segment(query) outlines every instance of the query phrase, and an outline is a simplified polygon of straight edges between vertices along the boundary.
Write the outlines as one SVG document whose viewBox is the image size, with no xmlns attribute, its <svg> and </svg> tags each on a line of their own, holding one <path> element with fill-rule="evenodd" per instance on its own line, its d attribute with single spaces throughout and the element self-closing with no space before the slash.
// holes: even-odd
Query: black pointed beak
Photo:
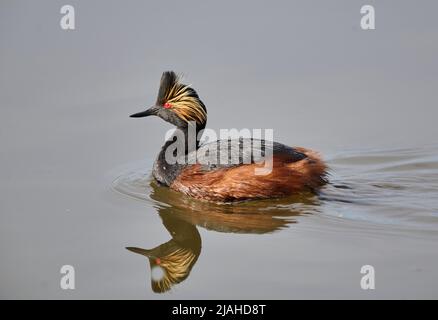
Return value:
<svg viewBox="0 0 438 320">
<path fill-rule="evenodd" d="M 132 252 L 146 256 L 150 258 L 154 256 L 152 252 L 152 250 L 145 249 L 136 247 L 126 247 L 126 249 Z"/>
<path fill-rule="evenodd" d="M 154 106 L 144 111 L 130 115 L 130 117 L 135 118 L 145 117 L 153 115 L 157 115 L 159 108 L 160 107 Z"/>
</svg>

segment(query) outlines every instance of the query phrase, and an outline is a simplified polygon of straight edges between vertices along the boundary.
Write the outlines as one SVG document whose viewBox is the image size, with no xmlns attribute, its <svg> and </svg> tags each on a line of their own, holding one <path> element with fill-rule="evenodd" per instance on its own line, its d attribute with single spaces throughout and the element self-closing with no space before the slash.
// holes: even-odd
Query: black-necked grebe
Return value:
<svg viewBox="0 0 438 320">
<path fill-rule="evenodd" d="M 302 148 L 294 148 L 275 142 L 269 143 L 264 140 L 249 138 L 245 139 L 216 141 L 205 144 L 200 144 L 199 139 L 206 125 L 207 117 L 207 111 L 205 106 L 194 89 L 187 85 L 181 83 L 179 78 L 173 71 L 163 72 L 157 100 L 154 106 L 145 111 L 130 116 L 135 118 L 155 115 L 176 126 L 180 135 L 176 134 L 165 142 L 153 166 L 153 176 L 158 182 L 175 190 L 195 198 L 218 202 L 227 202 L 244 200 L 273 198 L 287 196 L 306 191 L 315 191 L 326 182 L 327 167 L 316 152 Z M 174 156 L 176 149 L 169 153 L 175 143 L 182 138 L 184 142 L 183 161 L 168 161 L 170 154 Z M 270 161 L 270 170 L 265 174 L 256 174 L 257 170 L 263 167 L 262 161 Z M 192 132 L 196 134 L 194 139 L 189 136 Z M 225 160 L 237 159 L 237 161 L 223 161 L 225 153 Z M 269 153 L 272 158 L 265 157 Z"/>
</svg>

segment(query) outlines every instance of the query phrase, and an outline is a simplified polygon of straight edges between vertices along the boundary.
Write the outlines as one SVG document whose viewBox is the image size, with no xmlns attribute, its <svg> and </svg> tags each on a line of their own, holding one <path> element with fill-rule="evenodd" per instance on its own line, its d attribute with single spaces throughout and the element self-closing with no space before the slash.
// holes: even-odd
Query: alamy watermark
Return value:
<svg viewBox="0 0 438 320">
<path fill-rule="evenodd" d="M 375 288 L 375 268 L 371 265 L 363 265 L 361 268 L 360 273 L 363 274 L 362 279 L 361 277 L 360 285 L 363 290 L 374 290 Z"/>
<path fill-rule="evenodd" d="M 73 6 L 71 5 L 65 5 L 61 7 L 60 12 L 60 13 L 64 15 L 62 16 L 60 21 L 60 25 L 63 30 L 75 30 L 75 10 Z"/>
<path fill-rule="evenodd" d="M 60 281 L 60 285 L 61 289 L 66 290 L 71 290 L 75 289 L 75 270 L 73 266 L 69 265 L 63 265 L 60 270 L 60 273 L 63 274 Z"/>
<path fill-rule="evenodd" d="M 373 6 L 371 5 L 365 5 L 361 7 L 360 12 L 363 15 L 360 21 L 361 28 L 364 30 L 375 30 L 375 10 Z"/>
<path fill-rule="evenodd" d="M 165 136 L 165 140 L 169 142 L 165 150 L 165 159 L 168 164 L 192 164 L 211 165 L 258 164 L 254 169 L 255 175 L 266 175 L 272 173 L 273 163 L 273 129 L 243 129 L 239 130 L 235 129 L 220 129 L 218 134 L 212 129 L 205 129 L 197 132 L 196 127 L 196 122 L 191 121 L 186 129 L 173 129 L 168 131 Z M 197 146 L 199 142 L 203 142 L 198 149 Z"/>
</svg>

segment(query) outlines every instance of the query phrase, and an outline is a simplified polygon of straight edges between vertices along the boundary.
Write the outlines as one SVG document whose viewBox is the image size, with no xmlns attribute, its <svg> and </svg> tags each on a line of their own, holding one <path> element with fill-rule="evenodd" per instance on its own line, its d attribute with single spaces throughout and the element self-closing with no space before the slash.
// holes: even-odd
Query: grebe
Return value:
<svg viewBox="0 0 438 320">
<path fill-rule="evenodd" d="M 194 89 L 187 85 L 181 83 L 180 78 L 172 71 L 167 71 L 162 75 L 157 99 L 155 105 L 145 111 L 134 114 L 130 116 L 135 118 L 155 115 L 176 126 L 179 132 L 183 134 L 184 148 L 184 161 L 167 161 L 170 149 L 182 135 L 175 135 L 166 141 L 153 165 L 153 177 L 161 184 L 195 198 L 217 202 L 229 202 L 245 200 L 275 198 L 293 195 L 302 192 L 309 191 L 314 192 L 327 181 L 327 167 L 316 152 L 308 149 L 297 147 L 293 148 L 276 142 L 270 143 L 264 140 L 250 139 L 239 139 L 238 143 L 228 140 L 218 141 L 200 145 L 199 141 L 207 122 L 207 111 L 205 106 Z M 266 174 L 256 174 L 257 169 L 263 168 L 262 162 L 267 154 L 273 155 L 270 160 L 271 170 Z M 216 159 L 221 158 L 225 154 L 228 159 L 236 159 L 239 161 L 228 161 L 223 165 L 223 161 L 209 162 L 208 157 L 211 150 L 217 151 Z M 190 135 L 192 131 L 196 134 L 194 140 Z M 195 163 L 187 160 L 196 159 Z M 249 161 L 245 160 L 250 154 Z M 193 139 L 193 143 L 188 143 Z"/>
</svg>

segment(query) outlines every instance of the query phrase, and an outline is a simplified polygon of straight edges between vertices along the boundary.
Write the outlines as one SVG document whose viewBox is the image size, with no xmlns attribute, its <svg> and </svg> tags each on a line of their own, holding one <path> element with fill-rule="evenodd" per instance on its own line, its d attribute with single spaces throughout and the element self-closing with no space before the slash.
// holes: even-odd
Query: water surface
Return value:
<svg viewBox="0 0 438 320">
<path fill-rule="evenodd" d="M 214 298 L 438 298 L 437 145 L 438 21 L 436 0 L 413 5 L 412 1 L 392 0 L 376 2 L 376 31 L 360 30 L 360 9 L 364 1 L 207 1 L 69 1 L 76 11 L 76 30 L 67 32 L 60 28 L 60 9 L 64 1 L 17 1 L 0 2 L 0 298 L 80 299 L 99 298 L 167 299 Z M 150 177 L 151 165 L 171 127 L 158 119 L 132 119 L 127 116 L 155 103 L 161 72 L 171 69 L 184 74 L 188 83 L 192 84 L 209 110 L 207 127 L 214 129 L 274 129 L 274 140 L 292 146 L 302 146 L 319 151 L 331 167 L 330 183 L 317 195 L 301 195 L 293 198 L 228 205 L 214 205 L 190 199 L 154 184 Z M 361 266 L 368 264 L 376 268 L 376 290 L 361 290 Z M 77 289 L 64 291 L 60 287 L 62 265 L 74 265 Z M 172 274 L 161 282 L 162 273 L 155 267 L 157 262 Z"/>
<path fill-rule="evenodd" d="M 348 219 L 354 228 L 366 226 L 370 231 L 382 229 L 393 232 L 427 232 L 436 236 L 438 232 L 438 200 L 436 196 L 438 187 L 438 149 L 436 145 L 404 149 L 351 150 L 333 154 L 328 161 L 330 168 L 330 182 L 317 194 L 305 193 L 287 198 L 220 204 L 193 199 L 157 184 L 144 166 L 151 168 L 152 164 L 142 163 L 143 167 L 128 171 L 118 177 L 113 183 L 114 190 L 120 193 L 143 201 L 157 213 L 172 239 L 152 249 L 129 247 L 129 250 L 147 257 L 150 265 L 151 287 L 154 292 L 161 293 L 171 291 L 174 286 L 187 279 L 201 252 L 202 240 L 198 228 L 214 232 L 237 234 L 261 234 L 284 233 L 287 238 L 291 233 L 290 226 L 298 222 L 298 217 L 318 216 L 318 218 L 329 220 L 339 232 L 344 232 L 343 228 L 344 220 Z M 263 258 L 270 260 L 275 266 L 278 256 L 266 251 Z M 154 277 L 154 272 L 159 272 L 158 276 Z"/>
</svg>

